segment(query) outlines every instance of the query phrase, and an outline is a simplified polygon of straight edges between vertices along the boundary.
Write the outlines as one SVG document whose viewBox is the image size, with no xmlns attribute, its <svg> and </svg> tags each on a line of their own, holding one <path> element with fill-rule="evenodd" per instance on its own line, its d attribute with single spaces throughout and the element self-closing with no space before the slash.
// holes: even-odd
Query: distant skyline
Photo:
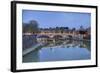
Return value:
<svg viewBox="0 0 100 73">
<path fill-rule="evenodd" d="M 79 26 L 84 26 L 82 27 L 87 28 L 91 26 L 91 14 L 89 13 L 82 13 L 76 12 L 78 13 L 74 12 L 55 12 L 51 11 L 53 12 L 49 11 L 42 11 L 28 10 L 23 10 L 22 17 L 22 22 L 27 23 L 28 23 L 32 20 L 36 20 L 37 21 L 39 25 L 38 24 L 39 28 L 48 28 L 52 27 L 50 28 L 61 27 L 66 27 L 73 28 L 77 28 L 77 29 L 81 27 Z"/>
</svg>

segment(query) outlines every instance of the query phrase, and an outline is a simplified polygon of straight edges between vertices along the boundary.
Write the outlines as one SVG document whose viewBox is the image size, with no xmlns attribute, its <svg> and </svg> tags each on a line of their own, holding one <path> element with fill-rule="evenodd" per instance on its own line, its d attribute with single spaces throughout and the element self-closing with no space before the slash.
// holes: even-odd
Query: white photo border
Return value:
<svg viewBox="0 0 100 73">
<path fill-rule="evenodd" d="M 23 70 L 27 70 L 34 69 L 32 70 L 38 69 L 53 68 L 68 67 L 75 67 L 95 65 L 97 64 L 96 61 L 97 56 L 96 53 L 97 53 L 96 50 L 97 52 L 96 41 L 97 41 L 96 38 L 98 36 L 94 35 L 96 34 L 96 22 L 97 24 L 96 19 L 96 8 L 92 8 L 90 5 L 90 8 L 82 6 L 83 7 L 77 6 L 74 7 L 73 5 L 67 6 L 67 3 L 66 6 L 62 6 L 54 4 L 54 5 L 51 4 L 50 6 L 48 2 L 46 6 L 45 3 L 41 4 L 42 3 L 36 3 L 35 5 L 34 1 L 32 4 L 28 4 L 28 2 L 21 2 L 16 3 L 16 4 L 16 29 L 17 27 L 16 32 L 16 70 L 20 70 L 19 71 Z M 37 62 L 27 63 L 22 63 L 22 12 L 23 8 L 25 10 L 35 10 L 50 11 L 55 11 L 70 12 L 78 12 L 87 13 L 91 13 L 91 59 L 89 60 L 80 60 L 66 61 L 50 62 L 41 62 L 35 63 Z"/>
</svg>

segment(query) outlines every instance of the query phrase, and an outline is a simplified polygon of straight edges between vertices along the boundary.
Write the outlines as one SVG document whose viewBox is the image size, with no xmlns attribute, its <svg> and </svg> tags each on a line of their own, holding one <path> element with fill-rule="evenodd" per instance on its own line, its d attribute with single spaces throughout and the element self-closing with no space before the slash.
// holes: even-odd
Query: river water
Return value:
<svg viewBox="0 0 100 73">
<path fill-rule="evenodd" d="M 61 41 L 51 42 L 44 46 L 40 47 L 37 49 L 31 52 L 30 53 L 23 56 L 23 61 L 24 63 L 33 62 L 40 62 L 55 61 L 62 61 L 67 60 L 65 61 L 74 60 L 86 60 L 91 59 L 91 52 L 90 45 L 90 41 L 82 41 L 68 40 L 65 40 Z"/>
</svg>

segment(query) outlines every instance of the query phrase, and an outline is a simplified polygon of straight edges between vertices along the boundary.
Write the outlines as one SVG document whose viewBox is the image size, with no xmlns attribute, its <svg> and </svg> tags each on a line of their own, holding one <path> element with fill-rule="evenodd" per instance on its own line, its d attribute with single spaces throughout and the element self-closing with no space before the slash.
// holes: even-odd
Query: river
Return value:
<svg viewBox="0 0 100 73">
<path fill-rule="evenodd" d="M 60 40 L 54 42 L 48 41 L 49 43 L 47 45 L 40 47 L 37 49 L 23 56 L 23 62 L 25 63 L 36 62 L 40 62 L 55 61 L 62 61 L 67 60 L 65 61 L 74 60 L 86 60 L 91 59 L 91 51 L 90 47 L 91 49 L 90 45 L 90 41 L 83 41 L 69 40 L 58 41 Z M 38 42 L 37 44 L 39 44 Z"/>
</svg>

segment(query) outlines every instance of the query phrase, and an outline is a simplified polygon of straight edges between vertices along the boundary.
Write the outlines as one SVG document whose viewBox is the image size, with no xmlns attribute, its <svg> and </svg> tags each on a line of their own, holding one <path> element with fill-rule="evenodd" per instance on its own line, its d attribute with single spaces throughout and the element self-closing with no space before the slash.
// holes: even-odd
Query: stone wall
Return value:
<svg viewBox="0 0 100 73">
<path fill-rule="evenodd" d="M 37 44 L 36 36 L 32 35 L 23 35 L 22 38 L 23 38 L 22 42 L 23 46 L 23 50 L 27 49 Z"/>
</svg>

